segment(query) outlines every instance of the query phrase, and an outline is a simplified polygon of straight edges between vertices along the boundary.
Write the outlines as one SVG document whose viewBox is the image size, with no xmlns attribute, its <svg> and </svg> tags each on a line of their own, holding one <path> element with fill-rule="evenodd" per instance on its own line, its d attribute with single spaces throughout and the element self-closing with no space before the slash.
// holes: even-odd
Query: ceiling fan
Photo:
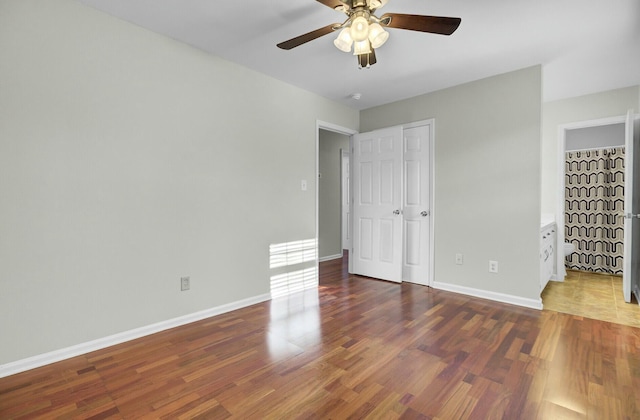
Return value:
<svg viewBox="0 0 640 420">
<path fill-rule="evenodd" d="M 337 30 L 341 30 L 334 43 L 337 48 L 345 52 L 350 52 L 353 45 L 353 54 L 357 56 L 359 68 L 367 68 L 376 63 L 375 49 L 380 47 L 387 41 L 389 34 L 384 28 L 394 28 L 446 35 L 450 35 L 457 29 L 461 22 L 460 18 L 391 13 L 386 13 L 379 18 L 374 14 L 377 10 L 387 4 L 388 0 L 315 0 L 347 15 L 346 21 L 342 23 L 334 23 L 283 42 L 277 44 L 278 48 L 289 50 Z"/>
</svg>

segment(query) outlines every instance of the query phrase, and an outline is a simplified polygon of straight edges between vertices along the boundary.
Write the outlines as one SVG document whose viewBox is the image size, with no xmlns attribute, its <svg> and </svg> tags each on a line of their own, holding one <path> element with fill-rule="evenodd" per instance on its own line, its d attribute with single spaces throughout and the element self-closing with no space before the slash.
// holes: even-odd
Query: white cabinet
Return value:
<svg viewBox="0 0 640 420">
<path fill-rule="evenodd" d="M 552 223 L 542 227 L 541 229 L 540 256 L 540 287 L 541 293 L 553 275 L 554 269 L 554 264 L 556 252 L 556 224 Z"/>
</svg>

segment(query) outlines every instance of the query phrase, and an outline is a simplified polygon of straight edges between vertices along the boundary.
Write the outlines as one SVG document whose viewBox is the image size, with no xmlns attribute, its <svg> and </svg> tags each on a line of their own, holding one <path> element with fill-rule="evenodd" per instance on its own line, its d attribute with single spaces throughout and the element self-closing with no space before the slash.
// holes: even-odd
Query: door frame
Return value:
<svg viewBox="0 0 640 420">
<path fill-rule="evenodd" d="M 429 192 L 430 224 L 429 229 L 429 253 L 428 257 L 429 265 L 429 277 L 426 283 L 427 287 L 433 287 L 435 280 L 435 220 L 436 218 L 435 203 L 436 198 L 435 193 L 436 168 L 435 161 L 435 119 L 431 118 L 389 127 L 382 127 L 377 129 L 396 127 L 400 126 L 403 130 L 405 129 L 428 125 L 430 138 L 429 149 L 429 175 L 430 179 Z M 350 139 L 350 151 L 353 155 L 353 134 L 358 134 L 353 132 Z M 349 259 L 349 265 L 348 269 L 350 273 L 353 272 L 352 259 Z M 352 197 L 351 204 L 350 214 L 353 215 L 353 199 Z M 353 182 L 353 176 L 350 176 L 350 182 Z M 353 185 L 351 185 L 351 190 L 353 193 Z M 404 137 L 402 140 L 404 146 Z M 353 245 L 353 236 L 352 238 L 352 247 Z M 353 165 L 351 169 L 353 172 Z"/>
<path fill-rule="evenodd" d="M 597 127 L 600 126 L 626 123 L 626 115 L 618 116 L 563 124 L 558 126 L 558 158 L 557 162 L 558 178 L 558 197 L 555 220 L 557 229 L 556 256 L 556 272 L 553 280 L 563 282 L 566 276 L 566 270 L 564 262 L 565 222 L 564 224 L 565 204 L 565 167 L 566 137 L 567 131 L 576 129 Z M 635 120 L 639 118 L 637 113 L 633 119 Z"/>
<path fill-rule="evenodd" d="M 320 174 L 319 163 L 320 130 L 329 131 L 349 136 L 349 147 L 351 151 L 352 140 L 351 137 L 359 131 L 335 124 L 319 120 L 316 121 L 315 159 L 315 183 L 314 181 L 315 189 L 315 234 L 316 242 L 319 238 L 319 182 L 318 182 Z M 318 249 L 319 245 L 317 242 L 316 247 L 316 272 L 319 273 L 318 268 L 319 268 Z"/>
<path fill-rule="evenodd" d="M 341 193 L 341 242 L 342 250 L 347 249 L 347 250 L 351 249 L 352 243 L 352 239 L 349 233 L 350 228 L 349 217 L 351 209 L 351 201 L 348 196 L 351 190 L 350 179 L 350 167 L 351 155 L 350 148 L 346 149 L 341 149 L 340 159 L 341 175 L 340 173 Z M 345 191 L 347 195 L 347 202 L 349 206 L 349 210 L 345 216 Z M 345 179 L 347 175 L 348 170 L 349 178 Z M 347 170 L 344 169 L 346 163 Z"/>
</svg>

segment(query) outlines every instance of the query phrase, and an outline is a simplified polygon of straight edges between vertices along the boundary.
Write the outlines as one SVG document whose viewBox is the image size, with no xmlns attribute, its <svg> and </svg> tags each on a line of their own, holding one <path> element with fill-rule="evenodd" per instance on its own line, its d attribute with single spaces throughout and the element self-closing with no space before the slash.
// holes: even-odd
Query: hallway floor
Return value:
<svg viewBox="0 0 640 420">
<path fill-rule="evenodd" d="M 622 288 L 622 276 L 617 276 L 569 270 L 564 282 L 558 282 L 550 281 L 543 292 L 542 297 L 544 309 L 605 321 L 631 326 L 640 327 L 640 307 L 634 297 L 631 304 L 624 302 Z"/>
</svg>

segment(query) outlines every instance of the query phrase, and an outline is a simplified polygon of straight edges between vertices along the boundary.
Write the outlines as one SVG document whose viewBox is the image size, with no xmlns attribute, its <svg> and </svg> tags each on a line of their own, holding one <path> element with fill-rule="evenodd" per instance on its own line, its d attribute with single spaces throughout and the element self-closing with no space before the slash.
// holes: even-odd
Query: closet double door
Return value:
<svg viewBox="0 0 640 420">
<path fill-rule="evenodd" d="M 429 281 L 431 250 L 430 162 L 432 127 L 431 122 L 409 127 L 398 126 L 354 135 L 352 155 L 353 205 L 353 240 L 350 260 L 352 273 L 396 282 L 407 281 L 426 285 Z"/>
</svg>

